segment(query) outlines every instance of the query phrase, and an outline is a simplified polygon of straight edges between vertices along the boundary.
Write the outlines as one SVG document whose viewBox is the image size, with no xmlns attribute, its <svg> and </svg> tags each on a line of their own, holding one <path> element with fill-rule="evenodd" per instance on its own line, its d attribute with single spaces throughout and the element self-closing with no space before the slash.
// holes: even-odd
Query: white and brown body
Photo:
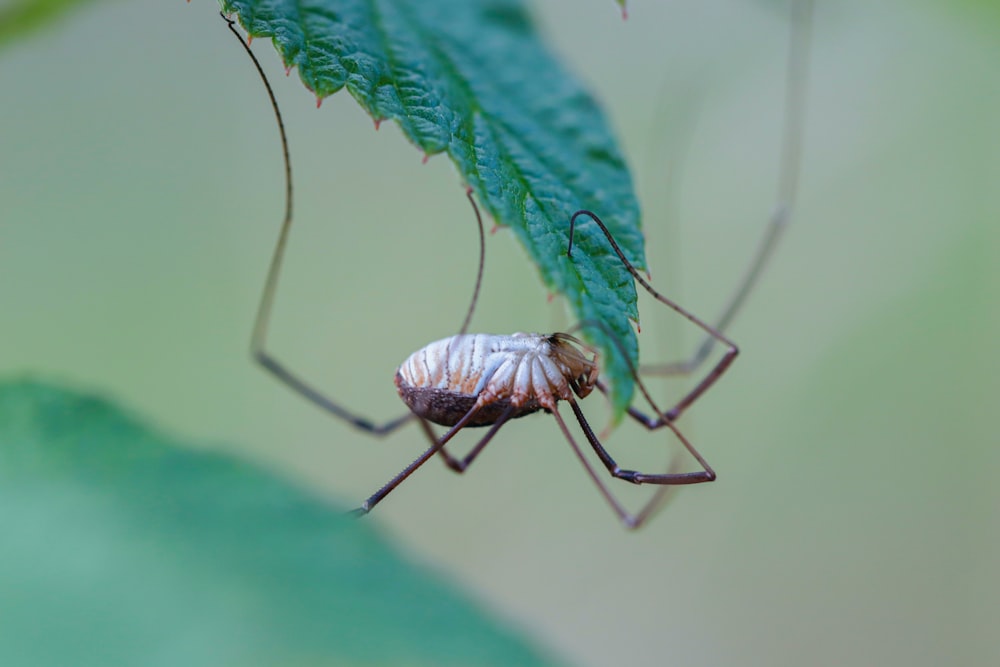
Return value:
<svg viewBox="0 0 1000 667">
<path fill-rule="evenodd" d="M 553 411 L 558 400 L 570 400 L 574 393 L 582 399 L 593 390 L 599 374 L 597 354 L 574 337 L 564 334 L 515 333 L 511 335 L 462 334 L 433 342 L 410 355 L 397 370 L 395 381 L 400 396 L 413 413 L 439 425 L 454 426 L 476 406 L 477 410 L 466 426 L 485 426 L 493 424 L 512 406 L 514 410 L 511 419 L 543 410 Z"/>
</svg>

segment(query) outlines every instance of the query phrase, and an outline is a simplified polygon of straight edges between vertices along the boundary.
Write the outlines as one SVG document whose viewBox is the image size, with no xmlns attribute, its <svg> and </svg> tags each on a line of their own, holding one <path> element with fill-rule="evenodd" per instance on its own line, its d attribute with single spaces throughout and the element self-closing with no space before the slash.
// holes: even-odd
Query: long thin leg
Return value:
<svg viewBox="0 0 1000 667">
<path fill-rule="evenodd" d="M 654 430 L 660 428 L 666 424 L 666 421 L 656 407 L 652 408 L 657 417 L 651 417 L 633 406 L 629 406 L 626 411 L 628 415 L 640 424 L 650 430 Z M 602 394 L 609 395 L 609 391 L 606 385 L 599 380 L 595 385 Z"/>
<path fill-rule="evenodd" d="M 635 517 L 626 510 L 610 491 L 598 475 L 579 447 L 565 423 L 557 408 L 552 414 L 564 436 L 571 446 L 578 459 L 599 491 L 624 525 L 629 528 L 635 528 Z"/>
<path fill-rule="evenodd" d="M 414 416 L 408 413 L 380 424 L 375 423 L 343 407 L 310 384 L 279 361 L 266 349 L 267 335 L 280 273 L 293 219 L 293 186 L 289 147 L 283 120 L 273 91 L 259 61 L 235 27 L 235 21 L 223 16 L 231 32 L 235 35 L 251 59 L 263 82 L 277 120 L 285 168 L 285 211 L 278 238 L 267 274 L 263 291 L 256 316 L 251 341 L 251 355 L 262 367 L 295 392 L 328 413 L 347 422 L 359 430 L 379 436 L 387 434 L 411 420 Z M 480 241 L 480 257 L 479 268 L 472 301 L 462 326 L 463 332 L 467 327 L 477 299 L 482 277 L 485 248 L 484 234 L 481 216 L 469 189 L 467 195 L 473 207 L 479 227 Z"/>
<path fill-rule="evenodd" d="M 670 466 L 666 474 L 652 474 L 629 470 L 622 470 L 604 447 L 584 416 L 576 400 L 570 398 L 570 403 L 581 429 L 598 456 L 612 476 L 637 484 L 649 483 L 663 485 L 668 489 L 683 485 L 715 481 L 716 473 L 701 454 L 675 426 L 670 412 L 665 413 L 659 408 L 642 379 L 629 361 L 622 344 L 618 339 L 612 337 L 620 355 L 626 359 L 639 391 L 657 418 L 650 418 L 632 406 L 627 409 L 628 414 L 649 429 L 653 430 L 666 426 L 673 432 L 683 446 L 702 467 L 702 472 L 679 473 L 679 457 L 672 457 Z M 664 490 L 655 494 L 636 516 L 640 523 L 663 507 L 671 493 Z M 608 392 L 604 383 L 598 380 L 595 386 L 606 396 Z M 601 321 L 594 321 L 594 325 L 607 329 Z M 586 322 L 577 325 L 582 327 Z"/>
<path fill-rule="evenodd" d="M 670 421 L 666 423 L 680 441 L 702 466 L 703 470 L 698 472 L 657 474 L 621 469 L 604 447 L 590 426 L 576 400 L 571 399 L 569 402 L 585 436 L 609 472 L 613 477 L 637 484 L 687 485 L 714 481 L 717 477 L 715 471 L 674 425 Z"/>
<path fill-rule="evenodd" d="M 713 327 L 717 332 L 724 332 L 742 307 L 755 286 L 789 224 L 797 195 L 803 140 L 806 86 L 813 5 L 813 0 L 795 0 L 792 4 L 785 90 L 783 133 L 781 144 L 777 201 L 758 247 L 743 277 Z M 709 333 L 691 356 L 686 360 L 640 367 L 643 374 L 667 375 L 691 374 L 710 356 L 718 338 Z"/>
<path fill-rule="evenodd" d="M 713 338 L 728 348 L 725 354 L 697 385 L 678 401 L 676 405 L 665 413 L 661 413 L 664 421 L 674 421 L 709 388 L 715 383 L 734 361 L 739 352 L 738 348 L 734 342 L 693 314 L 657 291 L 647 282 L 626 257 L 601 219 L 594 213 L 588 210 L 579 210 L 571 216 L 567 256 L 571 257 L 572 245 L 576 219 L 581 216 L 587 216 L 600 228 L 620 260 L 636 281 L 652 296 L 700 328 Z"/>
<path fill-rule="evenodd" d="M 466 195 L 474 211 L 478 227 L 479 241 L 479 261 L 476 279 L 472 298 L 468 309 L 466 315 L 460 328 L 457 334 L 463 334 L 467 333 L 477 302 L 480 291 L 484 271 L 485 255 L 485 232 L 482 217 L 473 195 L 473 191 L 471 187 L 467 187 L 466 191 Z"/>
<path fill-rule="evenodd" d="M 438 452 L 456 434 L 478 413 L 482 406 L 477 403 L 453 426 L 439 438 L 435 439 L 425 420 L 420 419 L 426 431 L 430 434 L 432 443 L 430 447 L 414 461 L 368 498 L 360 507 L 352 512 L 357 516 L 363 516 L 369 512 L 418 468 Z M 474 450 L 481 451 L 498 430 L 499 426 L 489 430 Z"/>
<path fill-rule="evenodd" d="M 511 417 L 514 413 L 515 407 L 511 405 L 503 412 L 487 433 L 465 457 L 460 460 L 455 458 L 442 446 L 438 451 L 448 467 L 455 472 L 461 474 L 467 469 L 497 432 Z M 421 419 L 419 422 L 430 442 L 436 442 L 436 436 L 427 420 Z"/>
<path fill-rule="evenodd" d="M 623 524 L 630 529 L 637 529 L 660 509 L 676 487 L 675 485 L 662 485 L 658 487 L 651 497 L 636 514 L 630 513 L 613 494 L 594 469 L 573 437 L 557 408 L 552 413 L 560 429 L 587 473 L 601 494 Z M 677 464 L 674 460 L 665 474 L 660 477 L 671 477 L 676 476 Z M 585 432 L 590 429 L 587 425 Z M 585 419 L 581 425 L 586 423 Z"/>
</svg>

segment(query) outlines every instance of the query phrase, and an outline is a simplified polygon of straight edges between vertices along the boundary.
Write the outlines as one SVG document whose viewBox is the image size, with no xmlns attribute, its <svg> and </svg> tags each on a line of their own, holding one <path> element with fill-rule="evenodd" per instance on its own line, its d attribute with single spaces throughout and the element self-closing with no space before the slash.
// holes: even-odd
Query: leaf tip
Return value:
<svg viewBox="0 0 1000 667">
<path fill-rule="evenodd" d="M 375 118 L 374 121 L 374 127 L 375 131 L 378 131 L 383 120 L 382 118 Z"/>
</svg>

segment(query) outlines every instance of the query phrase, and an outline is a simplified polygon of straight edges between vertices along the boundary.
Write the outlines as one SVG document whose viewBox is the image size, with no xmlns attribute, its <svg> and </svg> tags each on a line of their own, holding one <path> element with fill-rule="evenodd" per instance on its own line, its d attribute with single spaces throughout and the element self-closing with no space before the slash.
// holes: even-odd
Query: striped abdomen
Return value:
<svg viewBox="0 0 1000 667">
<path fill-rule="evenodd" d="M 464 334 L 433 342 L 409 356 L 397 370 L 396 383 L 400 395 L 412 412 L 437 424 L 452 426 L 474 407 L 479 407 L 467 426 L 482 426 L 492 424 L 511 406 L 514 410 L 511 419 L 545 409 L 554 409 L 556 401 L 569 399 L 574 392 L 583 398 L 591 391 L 597 378 L 598 368 L 596 357 L 588 358 L 578 347 L 581 343 L 567 334 L 533 334 L 517 333 L 512 335 Z"/>
</svg>

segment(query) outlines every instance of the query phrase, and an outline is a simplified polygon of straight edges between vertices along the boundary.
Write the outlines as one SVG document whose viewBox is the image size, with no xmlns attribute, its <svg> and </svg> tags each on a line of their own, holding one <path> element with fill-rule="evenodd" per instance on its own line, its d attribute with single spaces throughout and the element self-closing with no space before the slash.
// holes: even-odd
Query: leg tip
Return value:
<svg viewBox="0 0 1000 667">
<path fill-rule="evenodd" d="M 363 517 L 369 513 L 370 509 L 366 504 L 362 506 L 348 512 L 346 514 L 354 518 L 359 518 Z"/>
</svg>

